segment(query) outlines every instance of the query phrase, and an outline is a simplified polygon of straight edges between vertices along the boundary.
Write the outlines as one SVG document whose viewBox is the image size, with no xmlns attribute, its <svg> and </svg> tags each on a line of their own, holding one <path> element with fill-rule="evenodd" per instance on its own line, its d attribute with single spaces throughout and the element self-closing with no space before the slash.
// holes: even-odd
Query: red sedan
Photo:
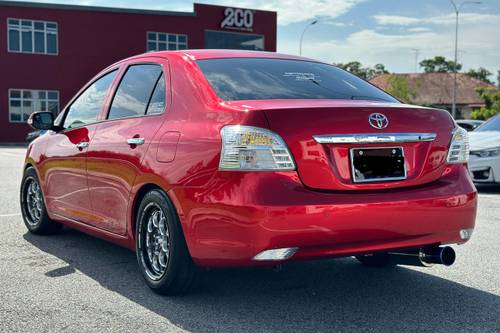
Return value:
<svg viewBox="0 0 500 333">
<path fill-rule="evenodd" d="M 186 292 L 197 275 L 197 267 L 260 265 L 274 265 L 291 260 L 354 256 L 367 265 L 407 264 L 411 265 L 452 264 L 455 258 L 454 250 L 444 244 L 462 244 L 470 238 L 475 223 L 477 194 L 467 172 L 468 146 L 467 132 L 457 126 L 447 111 L 404 104 L 368 83 L 334 66 L 308 59 L 274 53 L 218 50 L 147 53 L 118 62 L 103 70 L 84 87 L 55 119 L 49 112 L 34 113 L 28 121 L 34 128 L 48 131 L 30 143 L 27 153 L 20 198 L 24 221 L 30 232 L 47 235 L 66 225 L 136 251 L 140 269 L 150 287 L 164 295 Z"/>
</svg>

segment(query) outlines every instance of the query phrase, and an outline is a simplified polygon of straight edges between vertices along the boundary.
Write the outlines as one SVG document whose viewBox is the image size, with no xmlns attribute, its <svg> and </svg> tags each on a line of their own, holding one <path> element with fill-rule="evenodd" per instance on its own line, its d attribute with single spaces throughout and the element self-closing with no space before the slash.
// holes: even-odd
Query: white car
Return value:
<svg viewBox="0 0 500 333">
<path fill-rule="evenodd" d="M 472 178 L 475 183 L 500 183 L 500 115 L 497 115 L 489 120 L 473 131 L 469 132 L 470 150 L 469 170 Z"/>
</svg>

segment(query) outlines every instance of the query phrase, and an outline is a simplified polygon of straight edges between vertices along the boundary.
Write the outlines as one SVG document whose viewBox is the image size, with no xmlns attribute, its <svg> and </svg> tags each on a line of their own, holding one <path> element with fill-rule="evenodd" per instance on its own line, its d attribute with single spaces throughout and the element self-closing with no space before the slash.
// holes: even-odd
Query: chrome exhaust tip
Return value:
<svg viewBox="0 0 500 333">
<path fill-rule="evenodd" d="M 428 249 L 424 249 L 421 253 L 422 253 L 420 260 L 430 265 L 435 264 L 441 264 L 446 266 L 450 266 L 454 263 L 456 258 L 456 254 L 454 250 L 449 246 L 445 246 L 443 247 L 436 247 Z"/>
<path fill-rule="evenodd" d="M 423 248 L 419 249 L 397 252 L 389 252 L 390 259 L 392 263 L 402 265 L 418 266 L 423 267 L 427 267 L 431 266 L 435 264 L 440 264 L 446 266 L 450 266 L 454 263 L 456 258 L 456 254 L 454 250 L 449 246 L 440 247 L 436 246 L 436 247 Z"/>
</svg>

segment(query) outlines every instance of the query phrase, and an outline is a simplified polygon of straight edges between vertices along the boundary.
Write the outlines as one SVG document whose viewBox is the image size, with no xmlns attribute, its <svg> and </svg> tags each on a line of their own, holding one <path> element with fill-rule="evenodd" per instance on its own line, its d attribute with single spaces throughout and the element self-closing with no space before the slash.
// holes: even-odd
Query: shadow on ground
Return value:
<svg viewBox="0 0 500 333">
<path fill-rule="evenodd" d="M 500 196 L 500 185 L 491 185 L 493 184 L 480 185 L 476 184 L 476 187 L 479 193 L 482 194 L 499 194 Z"/>
<path fill-rule="evenodd" d="M 431 330 L 436 331 L 499 331 L 500 297 L 444 279 L 406 268 L 378 269 L 365 268 L 352 259 L 345 259 L 289 264 L 280 272 L 264 269 L 211 270 L 204 273 L 198 290 L 188 296 L 169 298 L 153 294 L 144 284 L 136 266 L 135 255 L 127 250 L 69 229 L 64 229 L 61 234 L 49 237 L 25 234 L 24 238 L 39 249 L 65 261 L 68 265 L 45 273 L 56 280 L 60 276 L 72 274 L 77 270 L 95 280 L 103 286 L 164 317 L 174 324 L 189 331 L 240 331 L 244 328 L 255 332 L 266 331 L 399 331 Z"/>
</svg>

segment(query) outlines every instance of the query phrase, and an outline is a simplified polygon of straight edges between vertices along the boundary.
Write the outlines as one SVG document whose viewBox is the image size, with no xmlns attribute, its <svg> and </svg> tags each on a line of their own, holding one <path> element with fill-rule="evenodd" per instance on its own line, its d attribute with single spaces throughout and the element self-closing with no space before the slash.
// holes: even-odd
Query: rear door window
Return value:
<svg viewBox="0 0 500 333">
<path fill-rule="evenodd" d="M 161 65 L 151 64 L 141 64 L 139 65 L 132 65 L 128 68 L 121 81 L 111 104 L 108 119 L 115 119 L 142 116 L 146 114 L 162 113 L 165 105 L 165 88 L 163 72 Z"/>
<path fill-rule="evenodd" d="M 399 103 L 396 99 L 365 81 L 343 70 L 331 65 L 309 61 L 282 59 L 250 58 L 224 58 L 222 59 L 212 59 L 198 60 L 197 64 L 212 87 L 221 99 L 230 101 L 235 100 L 301 99 L 349 99 L 383 101 Z"/>
<path fill-rule="evenodd" d="M 165 108 L 165 94 L 166 90 L 164 73 L 162 73 L 159 78 L 157 82 L 147 109 L 146 114 L 150 115 L 151 114 L 159 114 L 163 112 Z"/>
<path fill-rule="evenodd" d="M 69 108 L 64 121 L 63 127 L 67 129 L 84 126 L 88 124 L 96 122 L 99 114 L 102 108 L 112 82 L 116 74 L 116 70 L 104 75 L 93 83 L 75 100 Z"/>
</svg>

